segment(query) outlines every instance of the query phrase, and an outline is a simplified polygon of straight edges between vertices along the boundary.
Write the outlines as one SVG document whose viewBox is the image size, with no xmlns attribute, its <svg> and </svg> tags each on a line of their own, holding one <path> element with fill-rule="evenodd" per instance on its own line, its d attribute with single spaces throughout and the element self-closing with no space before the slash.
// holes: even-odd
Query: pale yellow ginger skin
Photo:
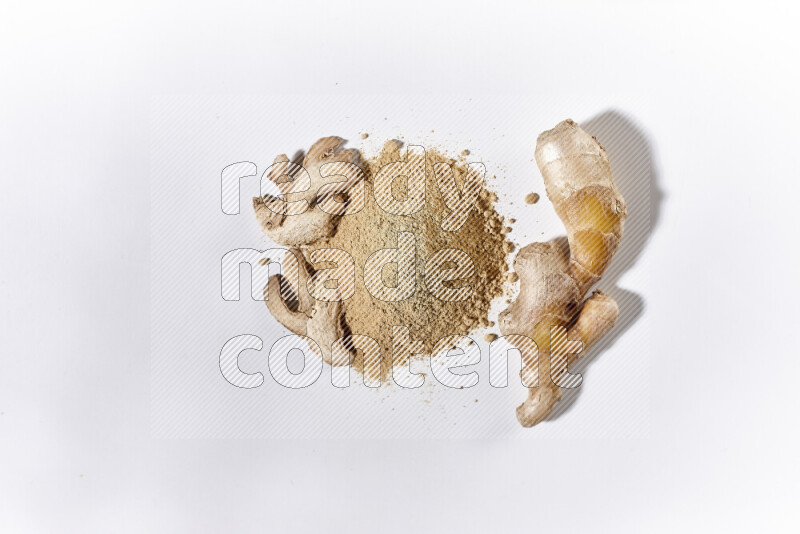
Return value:
<svg viewBox="0 0 800 534">
<path fill-rule="evenodd" d="M 586 293 L 601 277 L 618 247 L 623 231 L 627 208 L 613 180 L 609 160 L 601 144 L 571 120 L 566 120 L 539 136 L 535 153 L 536 160 L 544 179 L 547 195 L 566 228 L 568 249 L 556 240 L 545 243 L 533 243 L 520 250 L 514 262 L 514 268 L 520 278 L 520 292 L 517 298 L 499 317 L 500 330 L 504 335 L 519 334 L 531 337 L 539 348 L 539 387 L 529 389 L 528 397 L 517 410 L 517 418 L 523 426 L 530 427 L 545 419 L 562 396 L 561 389 L 550 379 L 550 330 L 552 326 L 568 327 L 568 338 L 582 340 L 584 347 L 580 354 L 566 357 L 569 364 L 582 355 L 614 326 L 619 314 L 618 306 L 612 298 L 597 291 L 581 306 Z"/>
<path fill-rule="evenodd" d="M 568 339 L 580 339 L 583 343 L 583 351 L 577 355 L 569 355 L 567 359 L 568 366 L 581 357 L 614 326 L 619 315 L 619 309 L 617 303 L 610 297 L 598 291 L 593 294 L 585 303 L 574 325 L 568 329 Z M 531 427 L 546 419 L 562 396 L 562 389 L 555 384 L 549 378 L 549 366 L 543 363 L 540 368 L 540 386 L 529 390 L 528 399 L 519 406 L 516 411 L 518 420 L 524 427 Z"/>
</svg>

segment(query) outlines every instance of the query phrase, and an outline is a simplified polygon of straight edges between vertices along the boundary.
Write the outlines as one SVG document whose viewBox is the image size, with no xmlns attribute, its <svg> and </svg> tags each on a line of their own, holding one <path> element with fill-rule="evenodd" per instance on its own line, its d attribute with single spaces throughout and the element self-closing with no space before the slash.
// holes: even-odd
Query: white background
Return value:
<svg viewBox="0 0 800 534">
<path fill-rule="evenodd" d="M 792 340 L 798 290 L 796 240 L 798 81 L 795 74 L 798 45 L 791 8 L 760 2 L 750 7 L 726 3 L 601 4 L 412 3 L 219 4 L 5 3 L 0 22 L 0 156 L 3 164 L 2 259 L 0 266 L 0 532 L 299 532 L 556 530 L 601 532 L 748 531 L 798 531 L 798 402 L 793 383 L 800 366 Z M 494 96 L 499 110 L 506 102 L 499 95 L 574 96 L 576 108 L 589 95 L 646 95 L 649 107 L 633 115 L 648 136 L 660 192 L 658 216 L 642 256 L 651 283 L 644 297 L 650 326 L 648 431 L 645 437 L 500 438 L 491 440 L 158 440 L 151 435 L 149 332 L 150 105 L 156 95 L 338 94 Z M 586 384 L 614 357 L 611 350 L 591 365 Z M 592 403 L 581 397 L 569 417 Z"/>
</svg>

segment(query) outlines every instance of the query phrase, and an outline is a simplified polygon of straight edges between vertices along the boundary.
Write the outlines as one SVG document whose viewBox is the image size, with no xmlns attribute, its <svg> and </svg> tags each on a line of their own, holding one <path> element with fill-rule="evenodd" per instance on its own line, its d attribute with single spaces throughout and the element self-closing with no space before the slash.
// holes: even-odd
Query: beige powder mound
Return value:
<svg viewBox="0 0 800 534">
<path fill-rule="evenodd" d="M 410 329 L 412 340 L 422 340 L 428 354 L 438 340 L 449 335 L 466 335 L 478 328 L 489 325 L 488 314 L 492 300 L 502 295 L 508 278 L 507 256 L 515 247 L 507 238 L 506 220 L 495 211 L 496 195 L 485 188 L 481 190 L 476 204 L 463 226 L 455 232 L 443 231 L 439 222 L 450 212 L 445 205 L 435 180 L 432 165 L 440 161 L 453 164 L 457 184 L 461 189 L 466 171 L 466 161 L 462 158 L 457 161 L 446 156 L 438 150 L 426 149 L 427 178 L 425 207 L 413 215 L 405 216 L 388 214 L 377 205 L 372 194 L 374 176 L 382 166 L 406 158 L 400 141 L 389 141 L 378 156 L 364 162 L 367 185 L 366 206 L 358 213 L 341 217 L 334 236 L 303 248 L 306 258 L 312 250 L 331 247 L 349 251 L 358 266 L 355 295 L 344 302 L 344 320 L 346 330 L 353 334 L 367 335 L 378 341 L 382 349 L 382 359 L 379 372 L 364 367 L 360 350 L 353 363 L 354 368 L 375 378 L 385 378 L 392 370 L 392 325 L 404 325 Z M 416 236 L 416 292 L 410 299 L 398 302 L 386 302 L 373 298 L 365 287 L 360 272 L 370 255 L 380 249 L 397 247 L 397 234 L 402 231 L 411 232 Z M 459 302 L 446 302 L 435 297 L 426 288 L 424 278 L 426 260 L 435 252 L 447 248 L 459 248 L 471 257 L 475 266 L 475 276 L 468 282 L 472 289 L 470 298 Z M 396 179 L 392 193 L 401 201 L 405 191 L 402 179 Z M 397 274 L 388 266 L 383 276 L 387 284 L 392 285 Z M 446 283 L 450 287 L 462 287 L 463 283 L 457 281 Z M 407 363 L 395 360 L 395 366 Z"/>
</svg>

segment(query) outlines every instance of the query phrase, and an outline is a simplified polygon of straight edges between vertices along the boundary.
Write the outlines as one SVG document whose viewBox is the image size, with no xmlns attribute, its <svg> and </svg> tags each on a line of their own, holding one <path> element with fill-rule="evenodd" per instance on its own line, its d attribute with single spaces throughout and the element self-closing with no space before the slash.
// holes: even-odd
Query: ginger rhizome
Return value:
<svg viewBox="0 0 800 534">
<path fill-rule="evenodd" d="M 520 280 L 520 292 L 515 300 L 499 317 L 500 330 L 505 335 L 524 335 L 534 340 L 538 348 L 539 387 L 530 388 L 527 399 L 517 409 L 517 417 L 522 426 L 533 426 L 546 418 L 563 395 L 559 385 L 570 363 L 581 356 L 613 327 L 620 313 L 616 302 L 609 296 L 596 292 L 584 302 L 585 294 L 601 277 L 619 245 L 626 215 L 626 206 L 613 180 L 610 163 L 605 150 L 599 142 L 569 119 L 539 136 L 535 153 L 537 164 L 543 176 L 547 195 L 566 228 L 567 244 L 560 240 L 531 244 L 520 250 L 514 262 L 514 269 Z M 566 354 L 566 361 L 556 367 L 551 360 L 551 334 L 553 326 L 567 328 L 567 339 L 582 341 L 584 349 L 576 354 Z"/>
<path fill-rule="evenodd" d="M 347 197 L 363 191 L 361 187 L 364 177 L 359 167 L 360 155 L 356 150 L 342 148 L 345 141 L 337 137 L 327 137 L 319 140 L 311 146 L 301 165 L 297 162 L 291 162 L 285 154 L 277 156 L 267 173 L 268 178 L 278 187 L 283 199 L 263 192 L 262 196 L 253 198 L 253 204 L 257 219 L 268 237 L 279 244 L 295 247 L 303 246 L 329 236 L 335 232 L 337 219 L 341 214 L 339 197 Z"/>
</svg>

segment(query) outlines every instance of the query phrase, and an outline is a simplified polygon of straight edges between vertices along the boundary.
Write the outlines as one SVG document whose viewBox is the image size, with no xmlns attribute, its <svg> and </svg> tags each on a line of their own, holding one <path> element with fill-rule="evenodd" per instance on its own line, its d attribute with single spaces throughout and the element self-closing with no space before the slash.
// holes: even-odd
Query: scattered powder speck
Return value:
<svg viewBox="0 0 800 534">
<path fill-rule="evenodd" d="M 541 196 L 537 193 L 530 193 L 526 195 L 524 201 L 528 204 L 533 204 L 537 203 L 540 197 Z"/>
</svg>

